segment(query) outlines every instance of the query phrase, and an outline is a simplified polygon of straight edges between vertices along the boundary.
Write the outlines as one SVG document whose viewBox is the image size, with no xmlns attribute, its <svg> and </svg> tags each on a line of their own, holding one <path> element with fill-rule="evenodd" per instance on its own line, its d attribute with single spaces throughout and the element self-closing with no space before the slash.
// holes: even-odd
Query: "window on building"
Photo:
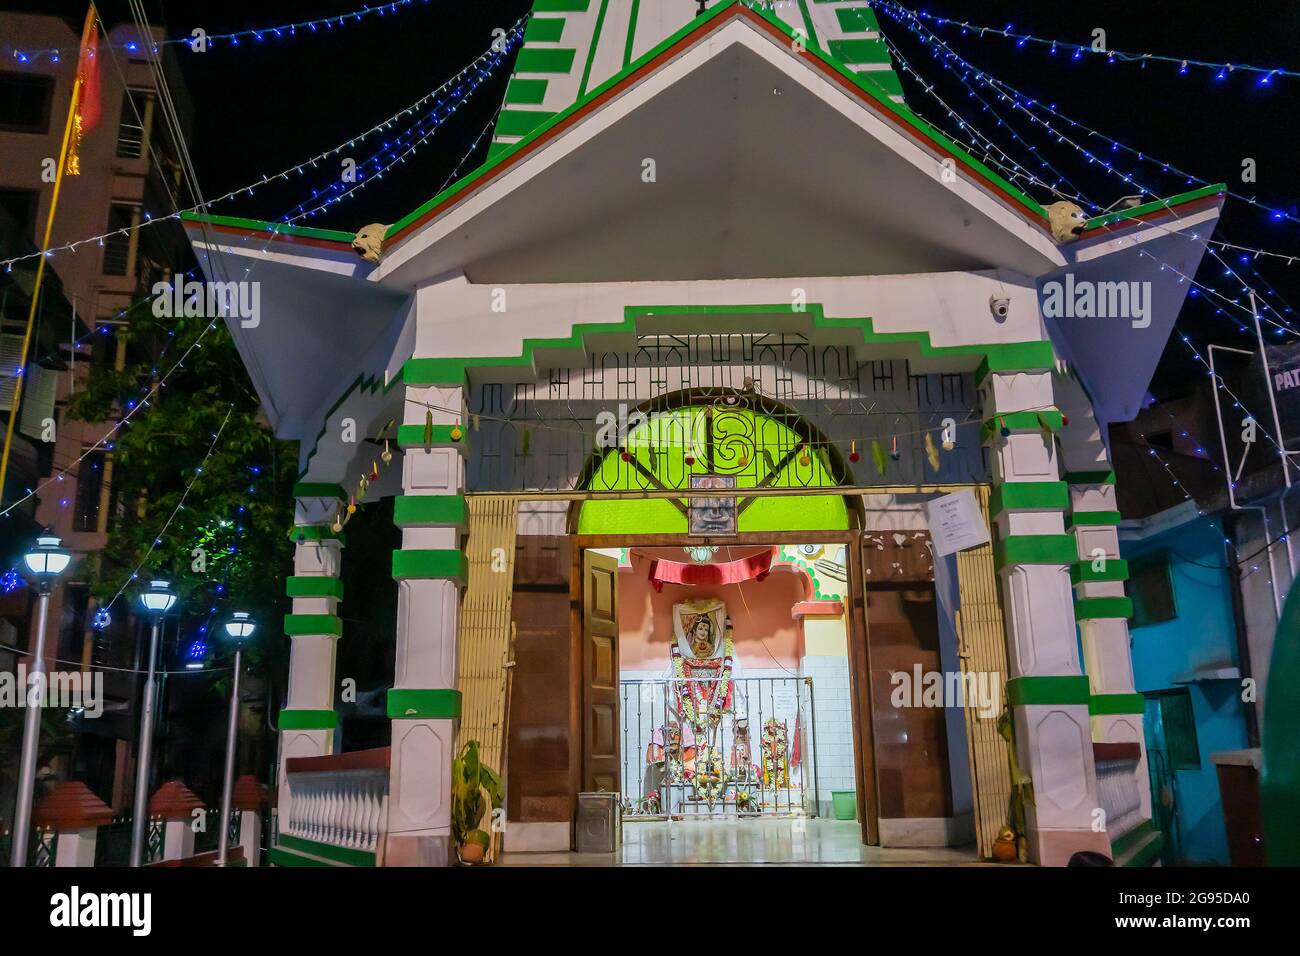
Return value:
<svg viewBox="0 0 1300 956">
<path fill-rule="evenodd" d="M 10 131 L 43 134 L 48 132 L 54 84 L 54 78 L 50 76 L 4 72 L 0 72 L 0 129 Z"/>
<path fill-rule="evenodd" d="M 39 201 L 39 193 L 35 190 L 0 188 L 0 216 L 13 222 L 19 234 L 25 239 L 34 243 Z"/>
<path fill-rule="evenodd" d="M 96 367 L 111 369 L 115 367 L 118 348 L 118 326 L 114 323 L 107 320 L 102 320 L 97 323 L 96 330 L 92 339 L 92 364 Z"/>
<path fill-rule="evenodd" d="M 1162 691 L 1147 695 L 1155 703 L 1159 720 L 1159 737 L 1163 742 L 1170 770 L 1200 770 L 1201 765 L 1194 713 L 1190 693 L 1186 688 Z"/>
<path fill-rule="evenodd" d="M 98 530 L 101 493 L 103 486 L 105 454 L 101 451 L 95 451 L 86 455 L 81 462 L 78 470 L 74 519 L 74 526 L 77 531 L 93 532 Z"/>
<path fill-rule="evenodd" d="M 63 662 L 78 662 L 82 659 L 87 621 L 87 611 L 89 599 L 89 587 L 84 584 L 71 583 L 64 586 L 64 598 L 60 623 L 58 650 L 57 657 Z M 68 669 L 71 664 L 61 664 L 61 669 Z"/>
<path fill-rule="evenodd" d="M 104 275 L 121 276 L 129 274 L 133 248 L 133 235 L 131 228 L 135 225 L 139 215 L 139 207 L 131 204 L 115 203 L 110 207 L 108 222 L 108 230 L 111 234 L 104 239 L 103 270 Z"/>
<path fill-rule="evenodd" d="M 1136 628 L 1173 620 L 1177 615 L 1168 557 L 1162 555 L 1135 560 L 1130 564 L 1129 595 L 1133 603 L 1132 627 Z"/>
<path fill-rule="evenodd" d="M 132 159 L 141 157 L 147 151 L 152 94 L 148 91 L 138 90 L 128 90 L 124 92 L 119 124 L 116 155 L 120 158 Z"/>
</svg>

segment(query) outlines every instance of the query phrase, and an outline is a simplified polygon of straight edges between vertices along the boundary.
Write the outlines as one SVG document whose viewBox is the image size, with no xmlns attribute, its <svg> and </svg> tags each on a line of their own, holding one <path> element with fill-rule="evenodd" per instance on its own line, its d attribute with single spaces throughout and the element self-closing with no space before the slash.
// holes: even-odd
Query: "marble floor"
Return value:
<svg viewBox="0 0 1300 956">
<path fill-rule="evenodd" d="M 708 865 L 713 864 L 752 865 L 864 865 L 945 866 L 978 864 L 974 846 L 963 848 L 885 848 L 862 846 L 859 825 L 854 821 L 811 819 L 753 819 L 725 821 L 638 822 L 624 825 L 622 846 L 613 854 L 541 853 L 504 853 L 499 865 L 514 866 Z"/>
</svg>

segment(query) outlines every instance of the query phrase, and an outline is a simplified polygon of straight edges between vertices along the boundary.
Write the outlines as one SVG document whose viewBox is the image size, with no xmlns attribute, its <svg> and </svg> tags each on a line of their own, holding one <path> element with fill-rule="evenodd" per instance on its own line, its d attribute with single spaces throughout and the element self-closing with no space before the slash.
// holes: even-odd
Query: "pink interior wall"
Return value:
<svg viewBox="0 0 1300 956">
<path fill-rule="evenodd" d="M 619 653 L 621 670 L 662 670 L 667 666 L 673 634 L 671 605 L 688 600 L 715 597 L 724 600 L 732 620 L 737 656 L 745 670 L 785 668 L 797 671 L 803 643 L 799 623 L 791 618 L 791 607 L 806 598 L 806 583 L 803 575 L 792 572 L 788 567 L 775 569 L 763 582 L 749 581 L 738 584 L 707 587 L 689 587 L 665 583 L 662 592 L 656 592 L 647 578 L 651 559 L 633 550 L 630 569 L 621 569 L 618 580 Z M 679 548 L 669 560 L 685 560 Z"/>
</svg>

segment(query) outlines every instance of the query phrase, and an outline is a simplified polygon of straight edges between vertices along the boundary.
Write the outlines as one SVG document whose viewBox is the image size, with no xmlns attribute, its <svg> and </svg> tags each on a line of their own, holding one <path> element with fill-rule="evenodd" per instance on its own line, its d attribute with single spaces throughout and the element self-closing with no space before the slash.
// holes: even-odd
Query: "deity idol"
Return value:
<svg viewBox="0 0 1300 956">
<path fill-rule="evenodd" d="M 725 713 L 744 715 L 744 703 L 736 684 L 740 664 L 735 660 L 733 635 L 723 602 L 715 598 L 673 605 L 673 620 L 676 640 L 671 650 L 668 677 L 672 682 L 676 714 L 683 724 L 693 727 L 698 738 L 713 738 Z"/>
</svg>

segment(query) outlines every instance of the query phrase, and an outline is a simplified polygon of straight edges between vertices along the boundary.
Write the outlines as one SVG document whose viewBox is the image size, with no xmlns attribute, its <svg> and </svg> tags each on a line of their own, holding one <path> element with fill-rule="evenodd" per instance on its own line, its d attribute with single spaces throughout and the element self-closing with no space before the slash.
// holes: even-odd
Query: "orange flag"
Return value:
<svg viewBox="0 0 1300 956">
<path fill-rule="evenodd" d="M 100 87 L 98 46 L 98 32 L 95 27 L 97 16 L 93 3 L 91 3 L 83 32 L 78 62 L 77 92 L 71 107 L 74 111 L 73 130 L 66 163 L 66 174 L 71 175 L 80 175 L 80 151 L 83 135 L 97 126 L 102 114 Z"/>
</svg>

